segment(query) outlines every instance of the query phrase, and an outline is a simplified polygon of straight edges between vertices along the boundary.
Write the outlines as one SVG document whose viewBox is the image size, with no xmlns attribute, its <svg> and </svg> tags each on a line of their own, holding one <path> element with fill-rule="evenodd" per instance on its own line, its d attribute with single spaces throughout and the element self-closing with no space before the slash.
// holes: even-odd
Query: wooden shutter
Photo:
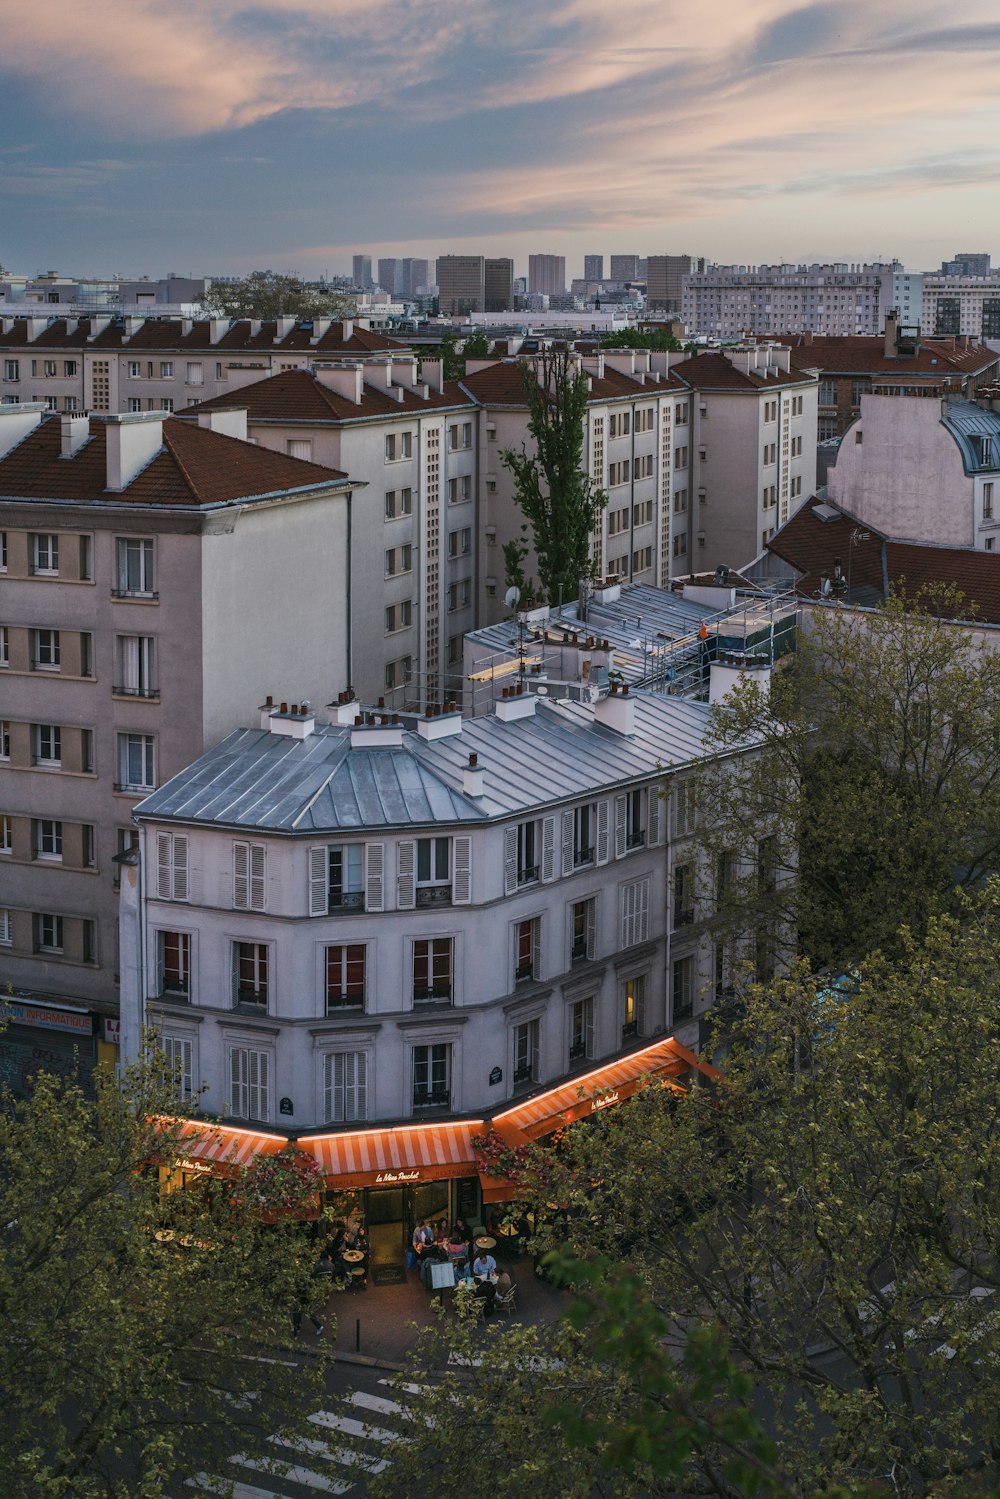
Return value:
<svg viewBox="0 0 1000 1499">
<path fill-rule="evenodd" d="M 167 833 L 158 833 L 156 841 L 157 845 L 157 879 L 156 892 L 159 899 L 169 900 L 171 896 L 172 878 L 171 849 L 171 835 Z"/>
<path fill-rule="evenodd" d="M 620 931 L 620 945 L 623 949 L 633 946 L 634 910 L 634 885 L 624 885 L 621 890 Z"/>
<path fill-rule="evenodd" d="M 517 856 L 518 834 L 516 825 L 504 829 L 504 893 L 508 895 L 514 893 L 517 888 Z"/>
<path fill-rule="evenodd" d="M 543 818 L 541 825 L 542 842 L 541 859 L 541 881 L 550 882 L 555 878 L 555 817 L 551 815 Z"/>
<path fill-rule="evenodd" d="M 619 860 L 626 854 L 627 803 L 627 796 L 621 795 L 614 798 L 614 857 Z"/>
<path fill-rule="evenodd" d="M 249 909 L 249 843 L 238 841 L 233 843 L 233 908 L 242 910 Z"/>
<path fill-rule="evenodd" d="M 596 898 L 591 898 L 586 905 L 585 952 L 587 960 L 593 960 L 596 949 Z"/>
<path fill-rule="evenodd" d="M 326 1123 L 338 1122 L 336 1112 L 336 1074 L 337 1054 L 328 1053 L 324 1058 L 323 1077 L 324 1096 L 323 1109 L 323 1116 Z"/>
<path fill-rule="evenodd" d="M 562 813 L 561 835 L 562 851 L 562 872 L 565 877 L 573 872 L 574 845 L 574 811 L 565 809 Z"/>
<path fill-rule="evenodd" d="M 416 846 L 414 840 L 401 840 L 397 847 L 397 909 L 413 909 L 415 905 L 415 856 Z"/>
<path fill-rule="evenodd" d="M 230 1053 L 230 1107 L 232 1113 L 241 1118 L 247 1117 L 248 1107 L 246 1095 L 247 1087 L 246 1066 L 247 1052 L 241 1048 L 233 1048 Z"/>
<path fill-rule="evenodd" d="M 598 865 L 607 864 L 609 857 L 609 835 L 610 805 L 607 800 L 601 800 L 597 805 L 597 837 L 596 860 Z"/>
<path fill-rule="evenodd" d="M 649 924 L 649 880 L 645 879 L 635 883 L 634 888 L 635 893 L 634 902 L 634 942 L 642 942 L 648 940 Z"/>
<path fill-rule="evenodd" d="M 594 1023 L 594 1002 L 592 998 L 584 1000 L 584 1025 L 585 1055 L 589 1058 L 594 1057 L 594 1042 L 595 1038 Z"/>
<path fill-rule="evenodd" d="M 471 852 L 472 842 L 471 837 L 463 835 L 453 838 L 453 885 L 452 898 L 454 904 L 466 904 L 471 902 Z"/>
<path fill-rule="evenodd" d="M 326 915 L 328 911 L 328 849 L 324 846 L 309 848 L 309 912 L 310 916 Z"/>
<path fill-rule="evenodd" d="M 261 844 L 249 844 L 248 848 L 249 852 L 249 908 L 258 911 L 264 910 L 265 904 L 265 846 Z"/>
<path fill-rule="evenodd" d="M 380 843 L 366 844 L 365 859 L 365 911 L 381 912 L 384 907 L 384 845 Z"/>
<path fill-rule="evenodd" d="M 647 790 L 647 846 L 657 846 L 661 841 L 661 837 L 663 824 L 664 800 L 663 786 L 659 782 Z"/>
<path fill-rule="evenodd" d="M 189 884 L 188 839 L 186 835 L 173 835 L 172 844 L 173 865 L 172 896 L 173 900 L 187 901 L 189 892 Z"/>
</svg>

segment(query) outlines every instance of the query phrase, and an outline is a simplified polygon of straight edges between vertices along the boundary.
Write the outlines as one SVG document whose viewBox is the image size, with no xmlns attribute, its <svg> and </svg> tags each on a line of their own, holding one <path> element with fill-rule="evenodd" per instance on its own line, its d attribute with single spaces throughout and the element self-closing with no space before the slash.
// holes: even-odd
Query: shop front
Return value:
<svg viewBox="0 0 1000 1499">
<path fill-rule="evenodd" d="M 86 1086 L 100 1054 L 95 1015 L 83 1008 L 59 1002 L 36 1000 L 28 996 L 11 995 L 0 1006 L 0 1021 L 5 1022 L 0 1038 L 0 1083 L 19 1099 L 31 1096 L 34 1074 L 44 1071 L 66 1078 L 76 1076 Z"/>
</svg>

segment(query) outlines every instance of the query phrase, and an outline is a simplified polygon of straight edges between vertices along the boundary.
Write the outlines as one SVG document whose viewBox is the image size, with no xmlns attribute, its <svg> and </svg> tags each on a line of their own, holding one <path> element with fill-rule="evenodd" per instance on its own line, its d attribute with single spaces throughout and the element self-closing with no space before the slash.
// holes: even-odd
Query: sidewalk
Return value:
<svg viewBox="0 0 1000 1499">
<path fill-rule="evenodd" d="M 370 1283 L 365 1291 L 334 1293 L 328 1304 L 330 1320 L 336 1319 L 336 1332 L 327 1336 L 327 1346 L 333 1349 L 337 1361 L 406 1367 L 407 1355 L 421 1328 L 430 1324 L 433 1318 L 432 1303 L 438 1301 L 421 1284 L 418 1271 L 406 1272 L 406 1284 L 378 1286 Z M 535 1275 L 531 1258 L 526 1256 L 508 1267 L 517 1285 L 515 1321 L 531 1323 L 554 1321 L 560 1316 L 566 1303 L 566 1293 L 555 1288 Z M 450 1307 L 454 1291 L 445 1291 L 445 1306 Z"/>
</svg>

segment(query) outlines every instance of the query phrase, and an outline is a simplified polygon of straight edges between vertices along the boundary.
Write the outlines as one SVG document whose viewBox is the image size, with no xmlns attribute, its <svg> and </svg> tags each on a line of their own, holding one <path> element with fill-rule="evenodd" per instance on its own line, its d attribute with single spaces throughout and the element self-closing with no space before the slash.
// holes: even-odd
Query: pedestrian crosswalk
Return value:
<svg viewBox="0 0 1000 1499">
<path fill-rule="evenodd" d="M 415 1421 L 430 1427 L 434 1420 L 423 1408 L 432 1387 L 408 1383 L 391 1386 L 388 1379 L 378 1379 L 379 1393 L 356 1388 L 335 1409 L 315 1411 L 307 1418 L 318 1434 L 289 1440 L 273 1436 L 274 1464 L 242 1453 L 231 1458 L 227 1474 L 198 1473 L 185 1481 L 187 1489 L 198 1494 L 221 1496 L 232 1493 L 234 1499 L 315 1499 L 315 1495 L 364 1495 L 366 1478 L 385 1471 L 391 1459 L 387 1455 L 393 1443 L 408 1441 L 407 1430 Z"/>
</svg>

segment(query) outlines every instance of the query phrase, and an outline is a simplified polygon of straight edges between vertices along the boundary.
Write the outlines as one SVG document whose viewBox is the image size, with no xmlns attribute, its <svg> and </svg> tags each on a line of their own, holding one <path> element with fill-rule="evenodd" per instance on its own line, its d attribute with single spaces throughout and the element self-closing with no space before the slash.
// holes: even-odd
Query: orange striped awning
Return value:
<svg viewBox="0 0 1000 1499">
<path fill-rule="evenodd" d="M 173 1163 L 176 1169 L 210 1170 L 222 1174 L 232 1173 L 251 1164 L 261 1156 L 276 1155 L 289 1145 L 288 1137 L 204 1121 L 186 1119 L 165 1121 L 170 1128 L 176 1130 L 176 1155 Z"/>
<path fill-rule="evenodd" d="M 342 1188 L 398 1185 L 477 1175 L 478 1165 L 472 1139 L 485 1130 L 482 1119 L 332 1133 L 301 1138 L 296 1144 L 314 1157 L 322 1168 L 328 1187 Z"/>
<path fill-rule="evenodd" d="M 513 1144 L 518 1140 L 533 1140 L 554 1131 L 564 1124 L 597 1113 L 630 1097 L 648 1080 L 664 1086 L 680 1087 L 678 1080 L 693 1070 L 715 1077 L 717 1072 L 671 1037 L 654 1043 L 615 1061 L 608 1063 L 493 1116 L 492 1127 Z"/>
</svg>

